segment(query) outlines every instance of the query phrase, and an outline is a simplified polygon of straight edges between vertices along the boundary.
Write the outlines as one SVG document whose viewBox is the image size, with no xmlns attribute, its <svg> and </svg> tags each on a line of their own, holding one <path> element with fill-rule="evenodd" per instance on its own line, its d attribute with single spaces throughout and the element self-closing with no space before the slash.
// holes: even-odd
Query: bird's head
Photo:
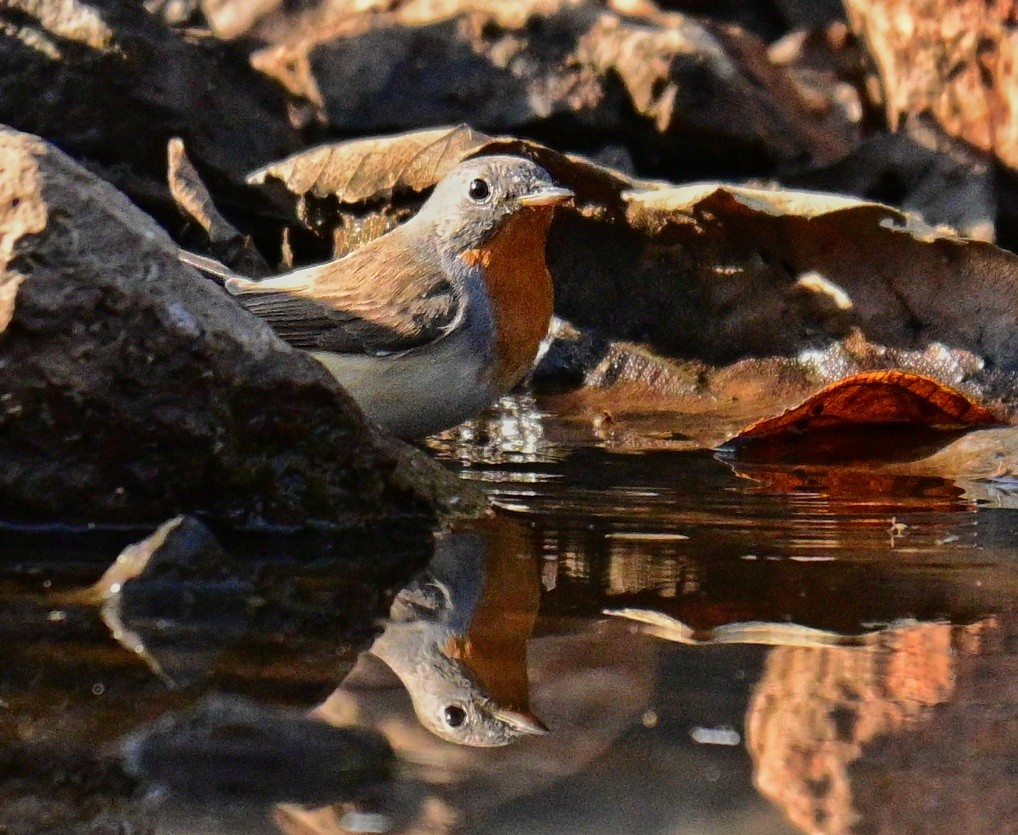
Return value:
<svg viewBox="0 0 1018 835">
<path fill-rule="evenodd" d="M 419 213 L 419 223 L 431 224 L 440 239 L 450 242 L 459 250 L 469 250 L 481 245 L 491 237 L 508 218 L 523 212 L 544 212 L 550 215 L 552 209 L 573 197 L 573 191 L 557 186 L 546 170 L 527 158 L 506 155 L 476 157 L 462 162 L 439 182 Z"/>
<path fill-rule="evenodd" d="M 525 736 L 542 735 L 548 730 L 533 714 L 501 706 L 490 697 L 465 664 L 456 659 L 441 655 L 435 657 L 430 665 L 411 680 L 405 681 L 418 719 L 430 731 L 441 738 L 457 744 L 478 747 L 495 747 L 507 745 Z"/>
</svg>

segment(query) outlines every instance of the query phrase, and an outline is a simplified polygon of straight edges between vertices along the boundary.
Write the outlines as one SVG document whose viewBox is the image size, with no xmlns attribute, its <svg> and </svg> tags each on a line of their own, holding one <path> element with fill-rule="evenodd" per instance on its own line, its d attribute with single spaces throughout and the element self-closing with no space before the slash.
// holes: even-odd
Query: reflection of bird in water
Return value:
<svg viewBox="0 0 1018 835">
<path fill-rule="evenodd" d="M 535 621 L 539 591 L 535 566 L 514 548 L 490 547 L 484 537 L 474 533 L 459 533 L 440 537 L 430 566 L 398 594 L 392 606 L 388 625 L 369 650 L 389 666 L 407 688 L 420 723 L 439 737 L 459 744 L 482 747 L 505 746 L 523 736 L 545 734 L 546 728 L 527 709 L 525 644 Z"/>
<path fill-rule="evenodd" d="M 642 716 L 652 706 L 659 643 L 633 632 L 626 622 L 612 621 L 559 624 L 527 642 L 530 700 L 553 731 L 500 749 L 454 745 L 423 729 L 402 686 L 398 690 L 352 686 L 346 680 L 314 714 L 335 725 L 356 725 L 381 730 L 402 762 L 394 783 L 374 802 L 360 810 L 383 815 L 390 823 L 392 832 L 413 833 L 458 831 L 466 825 L 485 831 L 610 831 L 597 824 L 605 809 L 624 809 L 616 818 L 630 823 L 641 800 L 620 795 L 627 785 L 658 785 L 660 748 L 644 748 Z M 336 805 L 313 810 L 290 806 L 281 810 L 276 822 L 287 835 L 321 835 L 351 831 L 341 822 L 349 807 Z M 613 745 L 627 730 L 638 729 L 622 753 L 623 771 L 637 776 L 586 797 L 575 808 L 555 806 L 561 784 L 578 780 L 586 787 L 615 778 Z M 664 791 L 662 805 L 674 815 L 682 812 Z M 504 518 L 491 523 L 499 537 L 507 526 Z M 367 652 L 364 658 L 380 669 L 386 666 Z M 678 825 L 647 827 L 656 831 L 676 831 Z M 569 828 L 574 812 L 583 822 Z M 537 816 L 544 825 L 527 827 Z M 531 813 L 521 826 L 517 817 Z"/>
</svg>

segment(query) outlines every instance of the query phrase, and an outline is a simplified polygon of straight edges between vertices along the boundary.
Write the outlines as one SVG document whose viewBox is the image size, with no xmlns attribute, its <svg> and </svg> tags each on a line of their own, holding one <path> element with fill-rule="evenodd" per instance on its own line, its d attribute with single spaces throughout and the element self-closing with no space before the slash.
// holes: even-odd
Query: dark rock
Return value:
<svg viewBox="0 0 1018 835">
<path fill-rule="evenodd" d="M 380 445 L 353 402 L 315 361 L 289 348 L 212 284 L 178 263 L 175 246 L 161 230 L 117 192 L 38 139 L 7 129 L 0 131 L 0 228 L 4 233 L 0 259 L 0 433 L 0 494 L 7 517 L 53 522 L 153 523 L 182 512 L 199 511 L 238 522 L 301 524 L 312 518 L 339 526 L 400 517 L 426 522 L 432 512 L 410 484 L 393 476 L 395 461 Z"/>
<path fill-rule="evenodd" d="M 989 241 L 994 240 L 997 209 L 993 165 L 989 157 L 945 134 L 935 124 L 923 119 L 912 120 L 906 132 L 894 134 L 878 134 L 867 140 L 849 156 L 834 165 L 787 177 L 784 182 L 789 186 L 850 194 L 891 205 L 920 214 L 930 225 L 944 225 L 966 237 Z"/>
<path fill-rule="evenodd" d="M 59 0 L 42 3 L 14 0 L 0 6 L 0 123 L 45 137 L 148 209 L 172 220 L 172 205 L 166 183 L 166 146 L 170 137 L 182 136 L 195 163 L 214 184 L 234 193 L 241 189 L 245 171 L 299 148 L 299 136 L 289 122 L 285 102 L 279 90 L 251 69 L 244 49 L 172 30 L 138 3 L 115 0 Z M 189 14 L 186 1 L 176 10 L 163 3 L 161 11 L 173 18 Z"/>
<path fill-rule="evenodd" d="M 287 40 L 253 55 L 255 65 L 303 98 L 321 105 L 331 129 L 344 134 L 380 133 L 468 121 L 477 128 L 532 137 L 565 148 L 590 152 L 623 140 L 640 171 L 672 177 L 751 173 L 809 160 L 833 160 L 847 149 L 811 119 L 792 87 L 768 61 L 763 43 L 749 34 L 680 15 L 655 12 L 640 19 L 619 15 L 596 3 L 531 2 L 471 4 L 470 11 L 409 4 L 395 12 L 351 16 L 325 8 L 303 22 Z"/>
<path fill-rule="evenodd" d="M 657 0 L 662 8 L 710 18 L 746 29 L 769 41 L 791 30 L 820 28 L 845 16 L 839 0 L 755 0 Z"/>
<path fill-rule="evenodd" d="M 304 714 L 258 705 L 232 697 L 211 697 L 190 711 L 168 715 L 131 735 L 123 744 L 128 769 L 146 782 L 162 786 L 187 799 L 206 801 L 238 799 L 272 802 L 300 802 L 322 805 L 361 797 L 388 781 L 395 767 L 395 757 L 384 737 L 374 731 L 352 728 L 338 728 Z"/>
</svg>

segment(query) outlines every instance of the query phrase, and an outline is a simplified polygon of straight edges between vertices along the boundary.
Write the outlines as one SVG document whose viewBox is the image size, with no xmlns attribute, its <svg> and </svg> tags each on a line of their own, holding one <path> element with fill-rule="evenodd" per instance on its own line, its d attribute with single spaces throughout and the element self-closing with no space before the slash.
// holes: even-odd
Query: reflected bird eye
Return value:
<svg viewBox="0 0 1018 835">
<path fill-rule="evenodd" d="M 466 713 L 463 708 L 457 705 L 450 705 L 444 709 L 444 718 L 447 725 L 452 728 L 458 728 L 463 724 L 466 718 Z"/>
</svg>

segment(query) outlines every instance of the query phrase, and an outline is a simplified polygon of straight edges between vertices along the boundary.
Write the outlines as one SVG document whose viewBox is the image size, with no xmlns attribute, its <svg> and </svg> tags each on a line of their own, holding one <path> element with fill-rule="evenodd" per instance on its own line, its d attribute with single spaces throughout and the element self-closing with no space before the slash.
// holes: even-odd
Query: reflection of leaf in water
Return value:
<svg viewBox="0 0 1018 835">
<path fill-rule="evenodd" d="M 628 608 L 603 610 L 605 614 L 630 620 L 639 623 L 641 632 L 666 640 L 689 645 L 736 644 L 749 644 L 775 646 L 816 647 L 832 646 L 851 647 L 871 645 L 888 632 L 913 627 L 917 622 L 911 619 L 900 619 L 882 628 L 857 634 L 848 634 L 825 630 L 794 623 L 753 621 L 724 624 L 710 629 L 698 629 L 660 612 L 652 610 Z"/>
</svg>

